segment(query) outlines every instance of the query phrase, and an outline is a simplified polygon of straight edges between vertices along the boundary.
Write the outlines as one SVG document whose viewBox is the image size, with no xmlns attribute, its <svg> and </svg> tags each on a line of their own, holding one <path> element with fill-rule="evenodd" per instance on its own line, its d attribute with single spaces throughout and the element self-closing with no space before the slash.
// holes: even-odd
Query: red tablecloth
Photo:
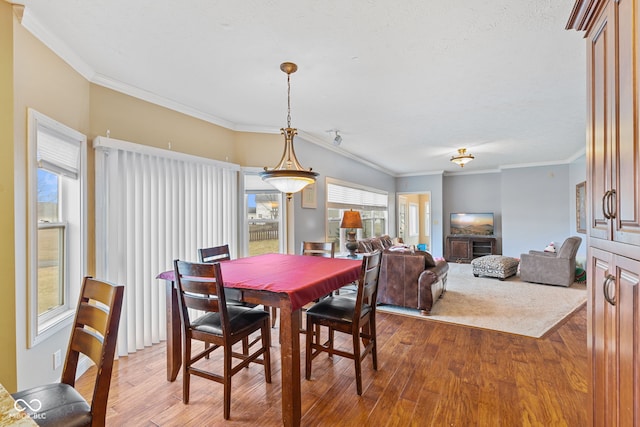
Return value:
<svg viewBox="0 0 640 427">
<path fill-rule="evenodd" d="M 339 258 L 327 258 L 310 256 L 279 254 L 267 254 L 221 262 L 222 276 L 226 287 L 260 290 L 288 294 L 293 310 L 299 309 L 309 302 L 319 298 L 345 285 L 358 280 L 360 272 L 362 261 Z M 174 271 L 170 270 L 159 274 L 156 278 L 174 281 Z"/>
</svg>

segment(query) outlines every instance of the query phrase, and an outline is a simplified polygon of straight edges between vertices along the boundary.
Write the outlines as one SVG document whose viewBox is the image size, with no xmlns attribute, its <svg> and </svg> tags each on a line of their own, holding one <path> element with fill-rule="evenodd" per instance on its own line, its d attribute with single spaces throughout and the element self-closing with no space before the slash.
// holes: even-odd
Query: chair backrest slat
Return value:
<svg viewBox="0 0 640 427">
<path fill-rule="evenodd" d="M 74 340 L 70 344 L 71 351 L 76 351 L 86 355 L 99 367 L 100 360 L 102 353 L 103 338 L 96 333 L 89 329 L 81 328 L 77 328 L 74 332 Z"/>
<path fill-rule="evenodd" d="M 186 292 L 197 294 L 216 295 L 218 291 L 216 281 L 214 280 L 204 280 L 200 277 L 185 277 L 184 274 L 181 278 L 182 289 Z M 199 272 L 198 274 L 205 274 L 208 269 L 203 272 Z"/>
<path fill-rule="evenodd" d="M 82 301 L 78 309 L 77 316 L 77 322 L 91 328 L 100 333 L 100 335 L 104 334 L 108 324 L 109 316 L 109 311 L 104 306 L 100 306 Z"/>
<path fill-rule="evenodd" d="M 301 254 L 304 255 L 325 257 L 329 258 L 333 258 L 335 255 L 334 242 L 316 242 L 304 241 L 301 245 Z"/>
<path fill-rule="evenodd" d="M 231 259 L 229 247 L 230 245 L 227 244 L 219 246 L 199 249 L 199 255 L 201 263 L 209 263 L 223 261 Z"/>
<path fill-rule="evenodd" d="M 211 312 L 219 312 L 219 300 L 216 298 L 199 295 L 191 295 L 187 293 L 183 293 L 183 299 L 187 308 L 204 311 Z"/>
</svg>

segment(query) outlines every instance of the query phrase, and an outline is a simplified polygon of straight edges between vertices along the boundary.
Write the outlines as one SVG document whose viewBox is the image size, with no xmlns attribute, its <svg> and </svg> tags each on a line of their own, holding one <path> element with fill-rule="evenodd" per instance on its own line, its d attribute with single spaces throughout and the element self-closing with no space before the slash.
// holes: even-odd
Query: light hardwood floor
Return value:
<svg viewBox="0 0 640 427">
<path fill-rule="evenodd" d="M 353 364 L 351 360 L 335 356 L 333 361 L 322 355 L 314 360 L 311 382 L 304 380 L 304 350 L 302 362 L 302 426 L 587 426 L 587 389 L 586 308 L 583 307 L 543 340 L 382 313 L 378 313 L 378 371 L 373 371 L 369 356 L 363 364 L 363 396 L 356 395 Z M 156 345 L 115 361 L 106 425 L 115 426 L 281 426 L 281 391 L 278 328 L 273 331 L 272 364 L 273 376 L 271 385 L 264 382 L 263 368 L 256 364 L 233 377 L 231 419 L 225 422 L 222 413 L 222 385 L 192 376 L 190 404 L 182 404 L 182 375 L 173 384 L 165 380 L 165 344 Z M 91 384 L 86 373 L 77 383 L 80 392 L 89 397 Z M 220 357 L 213 357 L 208 363 L 221 368 Z M 350 345 L 346 337 L 340 336 L 342 345 Z"/>
</svg>

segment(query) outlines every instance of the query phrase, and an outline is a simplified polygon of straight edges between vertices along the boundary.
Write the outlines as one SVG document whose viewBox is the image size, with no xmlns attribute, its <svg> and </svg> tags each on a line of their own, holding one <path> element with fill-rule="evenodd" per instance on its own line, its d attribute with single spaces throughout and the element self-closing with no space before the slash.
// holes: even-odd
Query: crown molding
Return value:
<svg viewBox="0 0 640 427">
<path fill-rule="evenodd" d="M 96 73 L 93 69 L 62 41 L 41 24 L 41 22 L 30 13 L 30 9 L 26 7 L 23 14 L 21 24 L 39 40 L 61 58 L 88 81 L 92 81 Z"/>
</svg>

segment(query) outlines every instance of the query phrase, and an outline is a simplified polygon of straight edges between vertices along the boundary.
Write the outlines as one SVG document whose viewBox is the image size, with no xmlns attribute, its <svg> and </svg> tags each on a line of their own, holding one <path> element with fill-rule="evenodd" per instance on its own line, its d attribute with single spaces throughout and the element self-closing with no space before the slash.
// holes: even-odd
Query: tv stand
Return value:
<svg viewBox="0 0 640 427">
<path fill-rule="evenodd" d="M 469 263 L 475 258 L 487 255 L 496 255 L 496 238 L 489 236 L 457 235 L 450 235 L 446 237 L 445 254 L 445 259 L 449 262 Z"/>
</svg>

